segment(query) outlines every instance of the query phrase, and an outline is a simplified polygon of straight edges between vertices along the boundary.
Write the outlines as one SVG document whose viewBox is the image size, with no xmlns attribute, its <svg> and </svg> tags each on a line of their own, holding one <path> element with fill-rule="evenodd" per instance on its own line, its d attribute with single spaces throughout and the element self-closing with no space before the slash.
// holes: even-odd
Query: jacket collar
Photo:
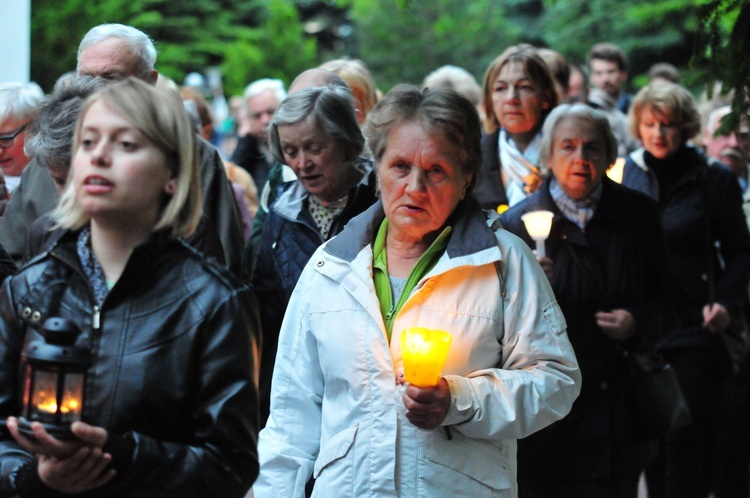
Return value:
<svg viewBox="0 0 750 498">
<path fill-rule="evenodd" d="M 447 246 L 446 251 L 449 257 L 454 258 L 479 252 L 489 248 L 497 247 L 497 240 L 492 230 L 488 227 L 485 216 L 476 200 L 470 195 L 457 205 L 452 217 L 453 232 Z M 324 252 L 348 262 L 352 262 L 363 248 L 371 244 L 385 215 L 382 201 L 380 199 L 367 210 L 351 220 L 343 231 L 325 246 Z"/>
<path fill-rule="evenodd" d="M 305 205 L 305 200 L 309 195 L 308 191 L 296 179 L 288 184 L 286 190 L 282 193 L 274 204 L 269 208 L 276 211 L 283 216 L 290 219 L 298 219 Z M 364 173 L 362 178 L 353 190 L 358 190 L 371 184 L 372 180 L 373 165 L 372 162 L 363 158 L 359 158 L 355 167 L 363 169 Z M 353 198 L 350 190 L 350 199 Z"/>
</svg>

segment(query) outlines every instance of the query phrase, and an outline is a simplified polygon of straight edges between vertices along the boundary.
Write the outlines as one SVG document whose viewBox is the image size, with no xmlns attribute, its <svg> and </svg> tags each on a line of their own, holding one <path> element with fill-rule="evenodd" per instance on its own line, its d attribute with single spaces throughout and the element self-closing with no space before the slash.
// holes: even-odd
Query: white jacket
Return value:
<svg viewBox="0 0 750 498">
<path fill-rule="evenodd" d="M 260 476 L 254 487 L 255 497 L 302 497 L 309 476 L 315 477 L 314 497 L 354 497 L 395 496 L 412 497 L 469 496 L 473 498 L 516 495 L 516 441 L 566 416 L 580 390 L 580 374 L 574 353 L 567 337 L 565 320 L 545 276 L 526 244 L 501 228 L 492 233 L 475 200 L 460 203 L 447 249 L 433 269 L 421 280 L 395 319 L 390 346 L 373 282 L 371 242 L 384 216 L 381 202 L 351 221 L 343 232 L 316 251 L 303 272 L 293 294 L 282 327 L 272 384 L 271 415 L 259 439 Z M 411 326 L 444 329 L 454 336 L 443 373 L 451 389 L 451 406 L 443 425 L 450 427 L 451 440 L 444 429 L 420 430 L 396 413 L 400 400 L 395 379 L 401 368 L 400 331 Z"/>
</svg>

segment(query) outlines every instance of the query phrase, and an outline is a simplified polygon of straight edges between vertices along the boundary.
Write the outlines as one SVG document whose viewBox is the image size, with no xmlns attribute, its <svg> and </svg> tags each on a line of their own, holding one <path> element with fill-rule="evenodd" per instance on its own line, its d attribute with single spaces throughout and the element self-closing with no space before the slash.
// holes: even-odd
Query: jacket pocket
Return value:
<svg viewBox="0 0 750 498">
<path fill-rule="evenodd" d="M 567 326 L 566 321 L 563 313 L 557 301 L 555 301 L 546 305 L 543 309 L 544 316 L 549 328 L 554 334 L 558 335 L 567 330 Z"/>
<path fill-rule="evenodd" d="M 326 441 L 321 450 L 315 463 L 313 473 L 313 477 L 317 479 L 321 472 L 327 467 L 346 456 L 354 443 L 358 429 L 359 423 L 341 431 Z"/>
<path fill-rule="evenodd" d="M 439 465 L 453 470 L 476 481 L 473 485 L 465 480 L 462 484 L 459 479 L 450 479 L 444 476 L 440 479 L 444 485 L 455 485 L 465 491 L 472 489 L 478 484 L 484 485 L 485 494 L 479 488 L 464 496 L 495 496 L 495 494 L 486 494 L 487 487 L 496 490 L 505 490 L 515 487 L 515 474 L 509 453 L 509 448 L 498 442 L 469 438 L 462 435 L 457 431 L 453 431 L 453 438 L 449 440 L 434 431 L 420 431 L 420 438 L 424 454 L 429 461 Z"/>
</svg>

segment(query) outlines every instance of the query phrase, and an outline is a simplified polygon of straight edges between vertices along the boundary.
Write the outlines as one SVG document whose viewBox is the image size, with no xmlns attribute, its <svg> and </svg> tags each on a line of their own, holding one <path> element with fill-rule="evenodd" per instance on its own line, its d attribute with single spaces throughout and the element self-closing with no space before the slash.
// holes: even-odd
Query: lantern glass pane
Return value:
<svg viewBox="0 0 750 498">
<path fill-rule="evenodd" d="M 33 391 L 29 408 L 29 419 L 44 422 L 55 422 L 55 416 L 57 409 L 57 400 L 56 396 L 57 390 L 57 382 L 58 374 L 55 372 L 40 370 L 33 370 Z"/>
<path fill-rule="evenodd" d="M 61 406 L 62 422 L 72 422 L 81 420 L 81 413 L 84 384 L 84 373 L 68 373 L 65 377 L 63 396 Z"/>
</svg>

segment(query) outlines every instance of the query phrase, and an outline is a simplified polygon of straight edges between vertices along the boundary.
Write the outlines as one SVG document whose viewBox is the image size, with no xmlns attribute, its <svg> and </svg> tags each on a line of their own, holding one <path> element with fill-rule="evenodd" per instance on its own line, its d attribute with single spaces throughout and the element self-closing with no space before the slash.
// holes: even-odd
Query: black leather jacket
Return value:
<svg viewBox="0 0 750 498">
<path fill-rule="evenodd" d="M 8 279 L 0 292 L 0 418 L 19 414 L 19 362 L 24 344 L 38 337 L 37 327 L 52 315 L 73 320 L 82 330 L 77 343 L 89 346 L 95 359 L 88 372 L 83 420 L 134 442 L 134 450 L 126 468 L 107 485 L 84 496 L 119 496 L 243 497 L 257 475 L 257 336 L 259 328 L 254 297 L 227 270 L 209 262 L 187 244 L 157 235 L 134 251 L 120 279 L 108 294 L 100 309 L 96 304 L 92 289 L 81 267 L 76 250 L 77 232 L 66 232 L 54 246 L 22 267 L 18 274 Z M 0 438 L 0 496 L 20 496 L 14 471 L 34 457 L 21 449 L 7 433 Z"/>
</svg>

